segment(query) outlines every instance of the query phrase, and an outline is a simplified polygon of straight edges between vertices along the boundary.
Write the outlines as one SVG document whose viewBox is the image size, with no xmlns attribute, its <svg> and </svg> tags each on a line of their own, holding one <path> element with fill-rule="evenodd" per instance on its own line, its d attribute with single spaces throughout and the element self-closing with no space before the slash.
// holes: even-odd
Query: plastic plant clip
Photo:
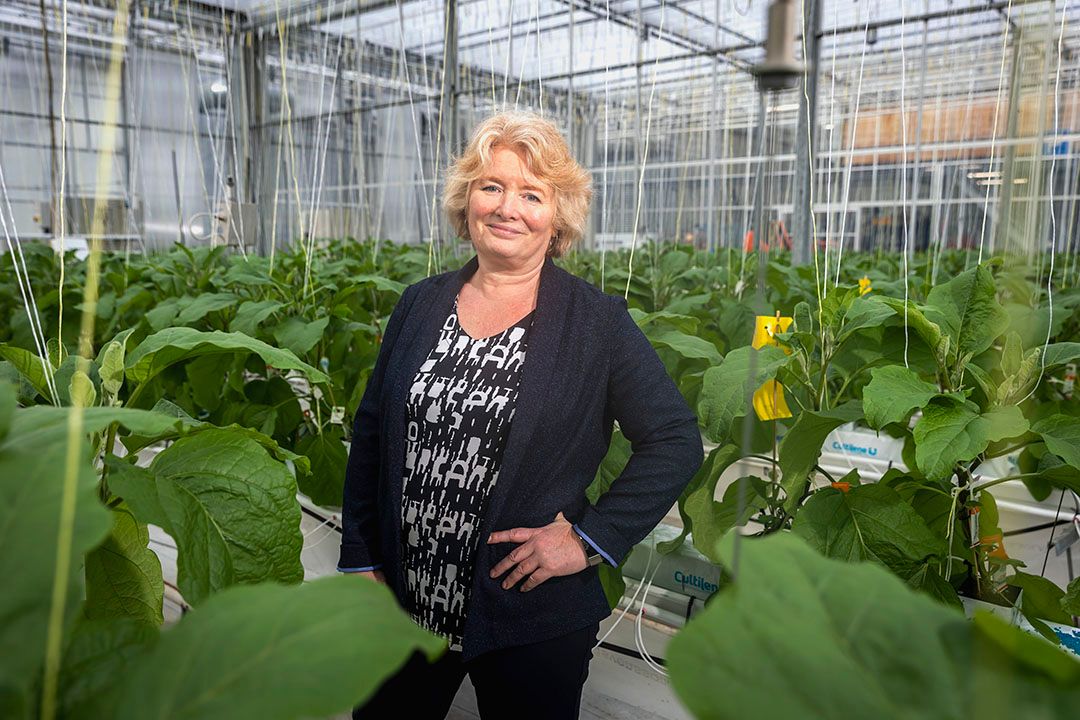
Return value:
<svg viewBox="0 0 1080 720">
<path fill-rule="evenodd" d="M 867 294 L 872 291 L 872 286 L 871 281 L 867 275 L 858 280 L 859 286 L 859 295 L 862 296 Z"/>
<path fill-rule="evenodd" d="M 759 420 L 764 421 L 791 418 L 792 414 L 786 402 L 782 385 L 774 380 L 769 379 L 754 393 L 752 400 L 755 412 Z"/>
<path fill-rule="evenodd" d="M 771 378 L 755 391 L 752 401 L 755 412 L 759 420 L 764 421 L 791 418 L 792 414 L 787 404 L 782 385 Z M 793 318 L 780 316 L 779 312 L 774 316 L 757 316 L 752 347 L 759 349 L 767 345 L 778 345 L 776 334 L 787 331 L 793 322 Z M 784 352 L 790 352 L 786 347 Z"/>
</svg>

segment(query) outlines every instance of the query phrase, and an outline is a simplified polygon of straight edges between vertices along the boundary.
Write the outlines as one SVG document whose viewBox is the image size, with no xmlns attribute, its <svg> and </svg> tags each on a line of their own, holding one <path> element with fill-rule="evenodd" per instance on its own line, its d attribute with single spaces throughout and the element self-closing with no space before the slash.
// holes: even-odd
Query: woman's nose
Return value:
<svg viewBox="0 0 1080 720">
<path fill-rule="evenodd" d="M 497 211 L 501 217 L 508 219 L 516 218 L 519 212 L 516 200 L 511 193 L 503 193 L 499 204 L 497 208 Z"/>
</svg>

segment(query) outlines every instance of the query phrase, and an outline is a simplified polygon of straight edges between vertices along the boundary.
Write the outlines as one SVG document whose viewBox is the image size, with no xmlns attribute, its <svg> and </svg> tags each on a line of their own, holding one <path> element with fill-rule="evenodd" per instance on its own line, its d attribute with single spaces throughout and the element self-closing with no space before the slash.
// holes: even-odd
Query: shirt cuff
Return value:
<svg viewBox="0 0 1080 720">
<path fill-rule="evenodd" d="M 579 535 L 603 557 L 605 561 L 614 567 L 617 567 L 617 565 L 608 553 L 607 553 L 594 542 L 587 534 L 583 532 L 576 523 L 572 527 L 578 535 Z"/>
<path fill-rule="evenodd" d="M 381 564 L 371 565 L 371 566 L 351 568 L 345 568 L 338 566 L 337 569 L 338 572 L 348 573 L 363 572 L 369 572 L 381 568 L 382 566 Z"/>
</svg>

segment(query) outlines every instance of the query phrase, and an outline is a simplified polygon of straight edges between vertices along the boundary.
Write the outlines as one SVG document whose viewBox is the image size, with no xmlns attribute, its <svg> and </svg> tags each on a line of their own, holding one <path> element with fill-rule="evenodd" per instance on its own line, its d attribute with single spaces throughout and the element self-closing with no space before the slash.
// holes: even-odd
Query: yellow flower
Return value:
<svg viewBox="0 0 1080 720">
<path fill-rule="evenodd" d="M 753 394 L 753 406 L 759 420 L 763 421 L 774 420 L 793 417 L 786 401 L 782 385 L 774 380 L 769 379 Z"/>
<path fill-rule="evenodd" d="M 859 292 L 860 296 L 868 294 L 872 289 L 871 280 L 867 277 L 869 276 L 865 276 L 858 281 L 859 285 Z"/>
</svg>

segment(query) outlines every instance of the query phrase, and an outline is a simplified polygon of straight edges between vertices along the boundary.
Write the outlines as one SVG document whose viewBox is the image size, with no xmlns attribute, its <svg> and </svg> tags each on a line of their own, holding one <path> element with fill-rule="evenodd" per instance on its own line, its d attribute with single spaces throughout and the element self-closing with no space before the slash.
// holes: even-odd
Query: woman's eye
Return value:
<svg viewBox="0 0 1080 720">
<path fill-rule="evenodd" d="M 531 202 L 540 202 L 540 198 L 536 195 L 531 193 L 527 193 L 529 194 L 526 194 L 526 198 Z"/>
<path fill-rule="evenodd" d="M 492 185 L 487 185 L 482 188 L 482 190 L 486 192 L 497 191 L 499 190 L 498 186 Z"/>
</svg>

